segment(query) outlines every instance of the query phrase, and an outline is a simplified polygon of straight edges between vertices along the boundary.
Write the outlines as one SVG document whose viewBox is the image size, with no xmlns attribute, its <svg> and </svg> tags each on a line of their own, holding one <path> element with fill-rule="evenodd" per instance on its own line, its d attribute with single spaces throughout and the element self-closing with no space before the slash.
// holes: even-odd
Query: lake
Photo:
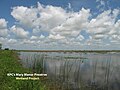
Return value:
<svg viewBox="0 0 120 90">
<path fill-rule="evenodd" d="M 93 52 L 92 53 L 88 52 L 49 52 L 20 52 L 20 54 L 19 55 L 21 60 L 20 61 L 24 67 L 31 69 L 32 69 L 33 72 L 38 73 L 44 73 L 48 75 L 48 82 L 53 85 L 58 85 L 61 89 L 59 90 L 120 90 L 120 53 L 118 52 L 109 52 L 105 53 L 103 52 L 99 53 Z"/>
</svg>

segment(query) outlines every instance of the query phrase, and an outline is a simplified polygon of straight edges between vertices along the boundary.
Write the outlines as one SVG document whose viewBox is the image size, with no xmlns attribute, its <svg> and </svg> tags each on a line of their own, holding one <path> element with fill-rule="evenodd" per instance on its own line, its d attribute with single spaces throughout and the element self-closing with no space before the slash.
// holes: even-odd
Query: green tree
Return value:
<svg viewBox="0 0 120 90">
<path fill-rule="evenodd" d="M 0 42 L 0 49 L 2 49 L 2 44 Z"/>
</svg>

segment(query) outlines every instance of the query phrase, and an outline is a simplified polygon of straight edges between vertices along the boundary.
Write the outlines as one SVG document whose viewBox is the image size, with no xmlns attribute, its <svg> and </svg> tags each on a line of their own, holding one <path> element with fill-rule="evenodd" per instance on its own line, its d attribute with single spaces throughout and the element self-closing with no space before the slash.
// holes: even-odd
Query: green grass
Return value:
<svg viewBox="0 0 120 90">
<path fill-rule="evenodd" d="M 27 69 L 22 67 L 22 66 L 19 61 L 19 59 L 17 55 L 17 52 L 13 51 L 8 51 L 0 50 L 0 90 L 47 90 L 46 86 L 42 83 L 41 82 L 40 80 L 16 80 L 15 77 L 9 76 L 11 77 L 7 76 L 7 73 L 30 73 L 32 72 Z"/>
</svg>

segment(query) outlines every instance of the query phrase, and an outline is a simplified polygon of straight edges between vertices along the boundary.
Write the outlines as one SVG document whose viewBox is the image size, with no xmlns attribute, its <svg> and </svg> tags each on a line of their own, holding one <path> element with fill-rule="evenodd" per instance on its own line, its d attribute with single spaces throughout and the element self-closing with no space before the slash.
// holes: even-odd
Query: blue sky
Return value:
<svg viewBox="0 0 120 90">
<path fill-rule="evenodd" d="M 119 28 L 120 24 L 120 0 L 1 0 L 0 7 L 0 43 L 4 44 L 3 45 L 3 48 L 8 47 L 12 49 L 120 49 L 119 45 L 120 39 L 120 32 Z"/>
</svg>

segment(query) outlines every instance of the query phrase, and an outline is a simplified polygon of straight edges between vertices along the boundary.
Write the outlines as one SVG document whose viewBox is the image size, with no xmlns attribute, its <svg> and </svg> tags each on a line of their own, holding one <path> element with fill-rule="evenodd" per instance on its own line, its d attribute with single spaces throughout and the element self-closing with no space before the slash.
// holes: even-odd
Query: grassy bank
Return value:
<svg viewBox="0 0 120 90">
<path fill-rule="evenodd" d="M 7 76 L 8 73 L 30 73 L 32 72 L 27 69 L 22 67 L 23 66 L 19 63 L 19 59 L 16 52 L 14 51 L 0 51 L 0 90 L 46 90 L 45 85 L 44 87 L 44 83 L 43 85 L 40 80 L 15 80 L 17 79 L 13 76 Z"/>
</svg>

